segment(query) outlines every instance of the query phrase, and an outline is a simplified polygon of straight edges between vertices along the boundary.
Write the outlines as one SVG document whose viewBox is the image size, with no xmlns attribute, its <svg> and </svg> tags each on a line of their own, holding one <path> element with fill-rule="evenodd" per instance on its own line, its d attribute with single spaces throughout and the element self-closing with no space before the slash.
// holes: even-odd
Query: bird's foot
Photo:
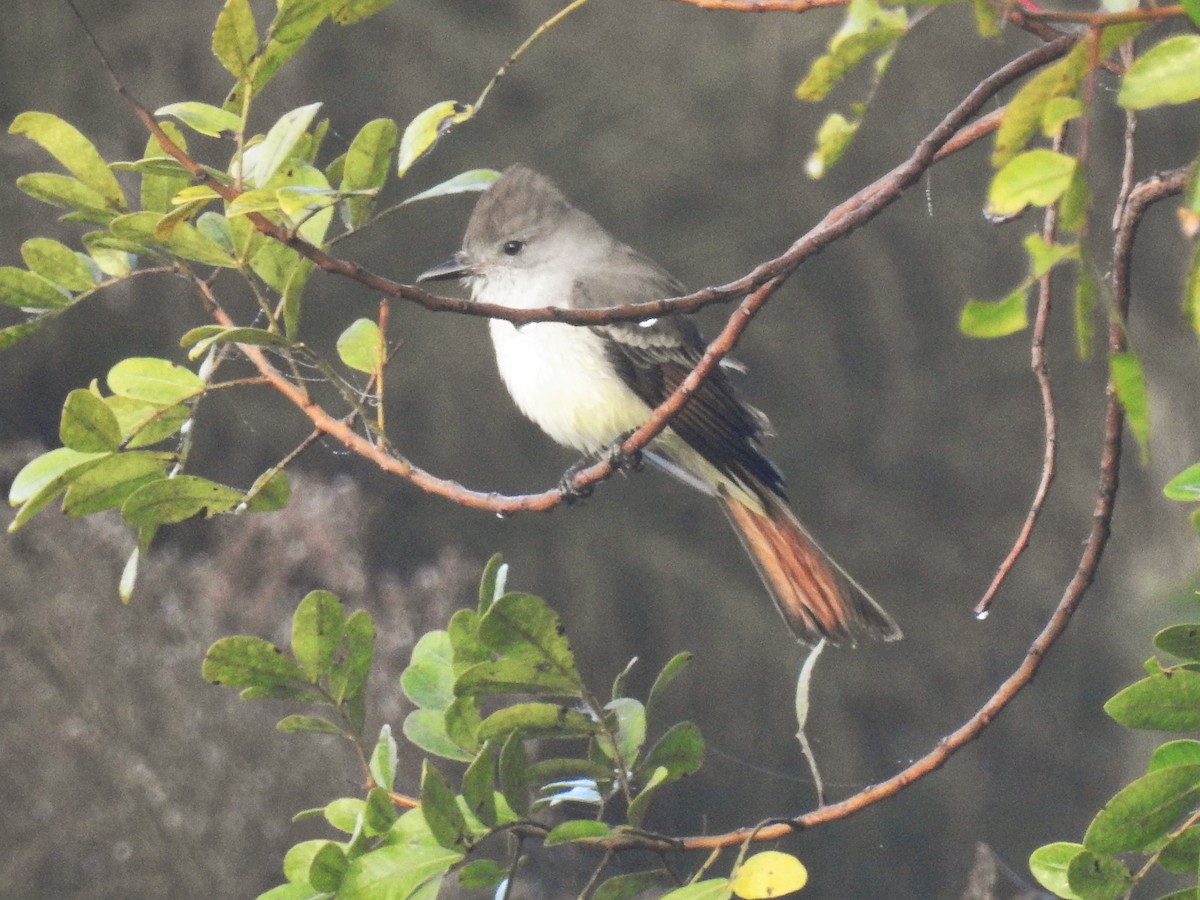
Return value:
<svg viewBox="0 0 1200 900">
<path fill-rule="evenodd" d="M 644 458 L 641 449 L 632 453 L 627 453 L 622 449 L 625 442 L 634 431 L 629 431 L 622 435 L 607 451 L 607 460 L 615 471 L 628 472 L 639 472 L 644 466 Z"/>
<path fill-rule="evenodd" d="M 583 459 L 578 461 L 565 471 L 558 484 L 558 490 L 564 502 L 570 505 L 588 498 L 593 492 L 594 486 L 590 484 L 583 487 L 575 487 L 574 480 L 579 473 L 588 468 L 593 464 L 592 460 Z"/>
</svg>

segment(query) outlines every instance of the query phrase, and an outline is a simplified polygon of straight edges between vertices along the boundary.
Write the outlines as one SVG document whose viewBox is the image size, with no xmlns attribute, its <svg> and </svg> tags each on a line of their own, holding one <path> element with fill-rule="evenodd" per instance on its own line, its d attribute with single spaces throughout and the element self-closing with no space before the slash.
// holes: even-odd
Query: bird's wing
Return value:
<svg viewBox="0 0 1200 900">
<path fill-rule="evenodd" d="M 671 421 L 671 428 L 715 468 L 753 490 L 765 489 L 782 498 L 785 485 L 780 471 L 758 450 L 758 441 L 769 432 L 769 423 L 763 414 L 740 399 L 722 370 L 717 368 L 692 395 Z M 703 355 L 705 343 L 694 323 L 688 317 L 676 315 L 640 322 L 621 322 L 592 328 L 606 339 L 609 357 L 621 377 L 646 404 L 654 408 L 675 390 Z M 603 271 L 592 270 L 576 283 L 573 307 L 594 308 L 650 301 L 686 293 L 681 284 L 654 263 L 630 250 L 630 265 L 605 267 Z"/>
</svg>

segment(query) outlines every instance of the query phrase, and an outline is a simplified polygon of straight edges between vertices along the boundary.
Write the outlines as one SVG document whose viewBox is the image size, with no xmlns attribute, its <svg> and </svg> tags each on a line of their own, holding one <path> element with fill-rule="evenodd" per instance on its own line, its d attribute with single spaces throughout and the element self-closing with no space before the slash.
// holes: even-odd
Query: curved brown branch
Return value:
<svg viewBox="0 0 1200 900">
<path fill-rule="evenodd" d="M 997 593 L 1030 543 L 1031 536 L 1043 508 L 1056 472 L 1057 446 L 1057 417 L 1045 348 L 1045 343 L 1052 297 L 1053 270 L 1049 270 L 1038 281 L 1038 299 L 1031 342 L 1031 368 L 1038 386 L 1042 405 L 1044 429 L 1044 446 L 1042 470 L 1033 500 L 1017 538 L 974 610 L 977 617 L 986 616 Z M 1057 206 L 1046 209 L 1041 236 L 1049 245 L 1056 240 L 1058 219 Z M 1054 150 L 1061 150 L 1064 141 L 1061 133 L 1054 141 Z"/>
<path fill-rule="evenodd" d="M 938 741 L 931 751 L 891 778 L 870 786 L 846 799 L 760 830 L 743 829 L 718 835 L 656 840 L 648 845 L 654 849 L 700 850 L 738 845 L 753 834 L 756 840 L 776 840 L 795 830 L 806 829 L 846 817 L 895 794 L 944 765 L 959 749 L 976 738 L 1034 677 L 1045 656 L 1065 631 L 1068 623 L 1094 579 L 1109 537 L 1118 482 L 1124 418 L 1111 381 L 1106 386 L 1106 409 L 1097 488 L 1090 531 L 1077 567 L 1052 615 L 1027 650 L 1019 666 L 963 725 Z M 1108 350 L 1118 352 L 1125 349 L 1124 321 L 1130 301 L 1132 248 L 1141 219 L 1150 206 L 1167 197 L 1181 193 L 1191 177 L 1192 166 L 1147 178 L 1131 190 L 1114 239 L 1113 270 L 1114 301 L 1119 313 L 1110 328 Z M 646 840 L 617 837 L 598 842 L 608 848 L 648 846 Z"/>
</svg>

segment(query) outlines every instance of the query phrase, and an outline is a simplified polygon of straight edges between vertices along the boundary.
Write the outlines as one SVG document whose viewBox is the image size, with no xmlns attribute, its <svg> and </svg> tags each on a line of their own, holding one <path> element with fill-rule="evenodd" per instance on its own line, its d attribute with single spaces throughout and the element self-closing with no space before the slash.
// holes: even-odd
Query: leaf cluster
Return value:
<svg viewBox="0 0 1200 900">
<path fill-rule="evenodd" d="M 1030 869 L 1044 887 L 1067 900 L 1111 900 L 1132 894 L 1149 873 L 1157 869 L 1188 877 L 1193 885 L 1164 895 L 1159 900 L 1178 900 L 1196 895 L 1200 882 L 1200 740 L 1179 737 L 1161 744 L 1150 756 L 1146 773 L 1119 790 L 1094 817 L 1081 843 L 1057 842 L 1041 847 L 1030 858 Z M 1176 624 L 1160 631 L 1153 640 L 1157 649 L 1182 661 L 1166 665 L 1154 656 L 1145 663 L 1148 676 L 1122 689 L 1104 705 L 1108 716 L 1130 728 L 1187 734 L 1200 731 L 1200 624 Z M 1144 857 L 1144 863 L 1134 872 L 1127 863 L 1130 856 Z"/>
</svg>

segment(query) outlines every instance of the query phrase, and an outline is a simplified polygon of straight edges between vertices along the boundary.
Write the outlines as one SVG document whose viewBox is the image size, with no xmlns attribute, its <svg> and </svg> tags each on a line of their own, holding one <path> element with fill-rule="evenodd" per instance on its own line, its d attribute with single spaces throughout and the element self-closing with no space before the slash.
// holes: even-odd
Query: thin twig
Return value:
<svg viewBox="0 0 1200 900">
<path fill-rule="evenodd" d="M 986 616 L 996 594 L 1029 544 L 1032 533 L 1043 508 L 1056 472 L 1057 446 L 1057 417 L 1045 348 L 1045 343 L 1052 297 L 1052 283 L 1053 269 L 1042 275 L 1038 283 L 1038 297 L 1031 343 L 1031 369 L 1038 384 L 1042 405 L 1044 429 L 1044 446 L 1042 470 L 1032 503 L 1016 540 L 981 599 L 973 609 L 977 618 Z M 1051 206 L 1046 209 L 1043 222 L 1042 237 L 1047 244 L 1053 244 L 1057 236 L 1058 206 Z M 1065 142 L 1065 129 L 1055 137 L 1053 147 L 1060 152 Z"/>
</svg>

